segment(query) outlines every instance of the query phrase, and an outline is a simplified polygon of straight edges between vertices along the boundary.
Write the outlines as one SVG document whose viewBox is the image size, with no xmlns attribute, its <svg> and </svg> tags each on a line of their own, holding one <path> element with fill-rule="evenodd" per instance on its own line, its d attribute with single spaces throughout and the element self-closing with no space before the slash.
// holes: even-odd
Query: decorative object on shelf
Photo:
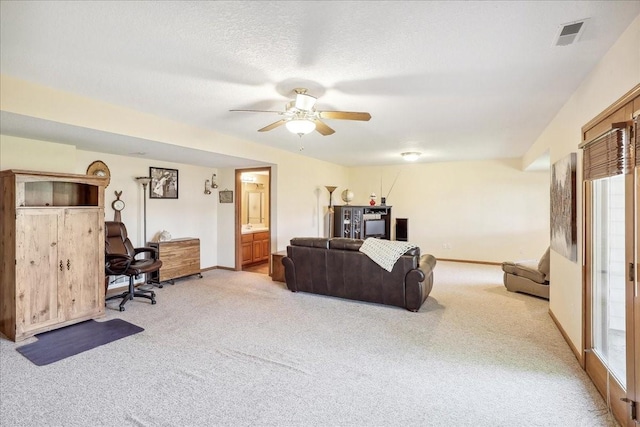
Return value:
<svg viewBox="0 0 640 427">
<path fill-rule="evenodd" d="M 404 160 L 411 162 L 416 161 L 421 155 L 421 153 L 419 152 L 405 152 L 401 153 L 401 157 L 402 156 Z"/>
<path fill-rule="evenodd" d="M 347 188 L 341 193 L 341 197 L 344 202 L 348 205 L 354 198 L 354 193 L 350 190 Z"/>
<path fill-rule="evenodd" d="M 147 240 L 146 223 L 146 216 L 147 218 L 146 211 L 146 189 L 149 184 L 152 180 L 151 177 L 137 177 L 135 178 L 138 183 L 142 184 L 143 188 L 143 223 L 144 229 L 143 227 L 144 232 L 143 236 L 144 240 L 144 244 L 146 244 Z"/>
<path fill-rule="evenodd" d="M 99 160 L 96 160 L 89 165 L 87 169 L 86 174 L 96 176 L 103 177 L 107 178 L 107 184 L 105 185 L 105 189 L 109 185 L 110 181 L 110 171 L 107 165 L 103 162 Z"/>
<path fill-rule="evenodd" d="M 172 239 L 171 233 L 166 230 L 164 230 L 159 234 L 158 241 L 159 242 L 164 242 L 171 241 Z"/>
<path fill-rule="evenodd" d="M 332 208 L 332 194 L 335 190 L 338 187 L 336 186 L 325 186 L 325 187 L 329 192 L 330 196 L 329 201 L 329 209 L 331 212 Z"/>
<path fill-rule="evenodd" d="M 231 190 L 226 189 L 224 190 L 219 192 L 219 202 L 222 203 L 233 203 L 233 191 Z"/>
<path fill-rule="evenodd" d="M 150 198 L 155 199 L 178 199 L 178 169 L 172 169 L 153 167 L 149 167 L 149 173 L 151 178 L 150 189 Z"/>
<path fill-rule="evenodd" d="M 370 195 L 370 199 L 369 203 L 371 206 L 375 206 L 376 202 L 376 197 L 377 197 L 375 193 L 371 193 Z"/>
<path fill-rule="evenodd" d="M 122 194 L 122 191 L 115 191 L 116 198 L 117 199 L 112 202 L 112 207 L 114 210 L 114 221 L 117 222 L 122 222 L 121 219 L 121 212 L 125 207 L 125 202 L 119 198 Z"/>
<path fill-rule="evenodd" d="M 386 206 L 386 197 L 381 197 L 381 206 Z"/>
</svg>

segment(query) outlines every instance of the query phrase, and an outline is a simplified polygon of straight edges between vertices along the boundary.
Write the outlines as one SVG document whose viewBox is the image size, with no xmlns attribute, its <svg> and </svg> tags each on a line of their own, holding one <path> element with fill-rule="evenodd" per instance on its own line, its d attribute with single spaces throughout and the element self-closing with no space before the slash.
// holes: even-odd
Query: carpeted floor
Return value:
<svg viewBox="0 0 640 427">
<path fill-rule="evenodd" d="M 600 397 L 550 319 L 547 301 L 505 291 L 499 267 L 443 262 L 436 265 L 434 291 L 418 314 L 397 308 L 287 291 L 284 285 L 261 274 L 215 270 L 156 291 L 158 303 L 152 307 L 146 299 L 127 303 L 127 312 L 117 312 L 118 301 L 109 301 L 106 319 L 121 318 L 146 329 L 142 332 L 40 368 L 14 351 L 20 344 L 0 340 L 0 426 L 467 426 L 615 426 Z"/>
</svg>

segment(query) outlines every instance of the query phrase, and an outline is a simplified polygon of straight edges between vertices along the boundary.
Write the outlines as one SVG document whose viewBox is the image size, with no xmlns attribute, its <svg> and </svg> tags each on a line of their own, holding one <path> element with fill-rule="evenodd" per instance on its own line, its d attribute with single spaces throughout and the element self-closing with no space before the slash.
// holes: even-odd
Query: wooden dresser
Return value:
<svg viewBox="0 0 640 427">
<path fill-rule="evenodd" d="M 201 279 L 200 260 L 200 240 L 196 238 L 178 238 L 169 241 L 161 242 L 149 242 L 148 246 L 154 248 L 158 251 L 158 255 L 163 264 L 159 271 L 150 274 L 150 281 L 157 284 L 168 281 L 173 284 L 175 279 L 197 274 Z"/>
</svg>

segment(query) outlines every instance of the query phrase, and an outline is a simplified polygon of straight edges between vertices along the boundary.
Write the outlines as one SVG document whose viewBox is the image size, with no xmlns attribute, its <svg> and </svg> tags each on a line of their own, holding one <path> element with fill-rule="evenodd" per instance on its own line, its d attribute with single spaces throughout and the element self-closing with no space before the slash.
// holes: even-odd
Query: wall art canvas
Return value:
<svg viewBox="0 0 640 427">
<path fill-rule="evenodd" d="M 152 178 L 149 190 L 151 199 L 178 199 L 178 170 L 172 169 L 154 167 L 150 167 L 150 177 Z"/>
<path fill-rule="evenodd" d="M 576 209 L 577 204 L 576 199 L 576 173 L 577 153 L 570 153 L 569 155 L 553 164 L 551 171 L 551 204 L 550 208 L 551 242 L 551 248 L 558 253 L 572 261 L 577 261 L 577 232 Z"/>
</svg>

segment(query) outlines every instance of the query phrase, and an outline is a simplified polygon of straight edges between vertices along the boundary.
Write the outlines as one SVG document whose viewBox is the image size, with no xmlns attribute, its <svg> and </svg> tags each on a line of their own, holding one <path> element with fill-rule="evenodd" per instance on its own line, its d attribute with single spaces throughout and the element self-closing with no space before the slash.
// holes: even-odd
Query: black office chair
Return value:
<svg viewBox="0 0 640 427">
<path fill-rule="evenodd" d="M 134 286 L 134 278 L 142 274 L 153 272 L 159 270 L 163 263 L 158 258 L 157 251 L 153 248 L 148 247 L 134 248 L 130 240 L 128 239 L 126 227 L 123 223 L 119 222 L 105 221 L 105 275 L 112 276 L 122 275 L 129 276 L 129 283 L 128 290 L 121 294 L 112 296 L 105 299 L 108 300 L 122 298 L 119 308 L 120 311 L 124 311 L 126 302 L 136 297 L 142 297 L 151 300 L 151 304 L 156 304 L 155 293 L 151 290 L 136 289 Z M 151 257 L 139 258 L 135 258 L 140 254 L 149 253 Z"/>
</svg>

